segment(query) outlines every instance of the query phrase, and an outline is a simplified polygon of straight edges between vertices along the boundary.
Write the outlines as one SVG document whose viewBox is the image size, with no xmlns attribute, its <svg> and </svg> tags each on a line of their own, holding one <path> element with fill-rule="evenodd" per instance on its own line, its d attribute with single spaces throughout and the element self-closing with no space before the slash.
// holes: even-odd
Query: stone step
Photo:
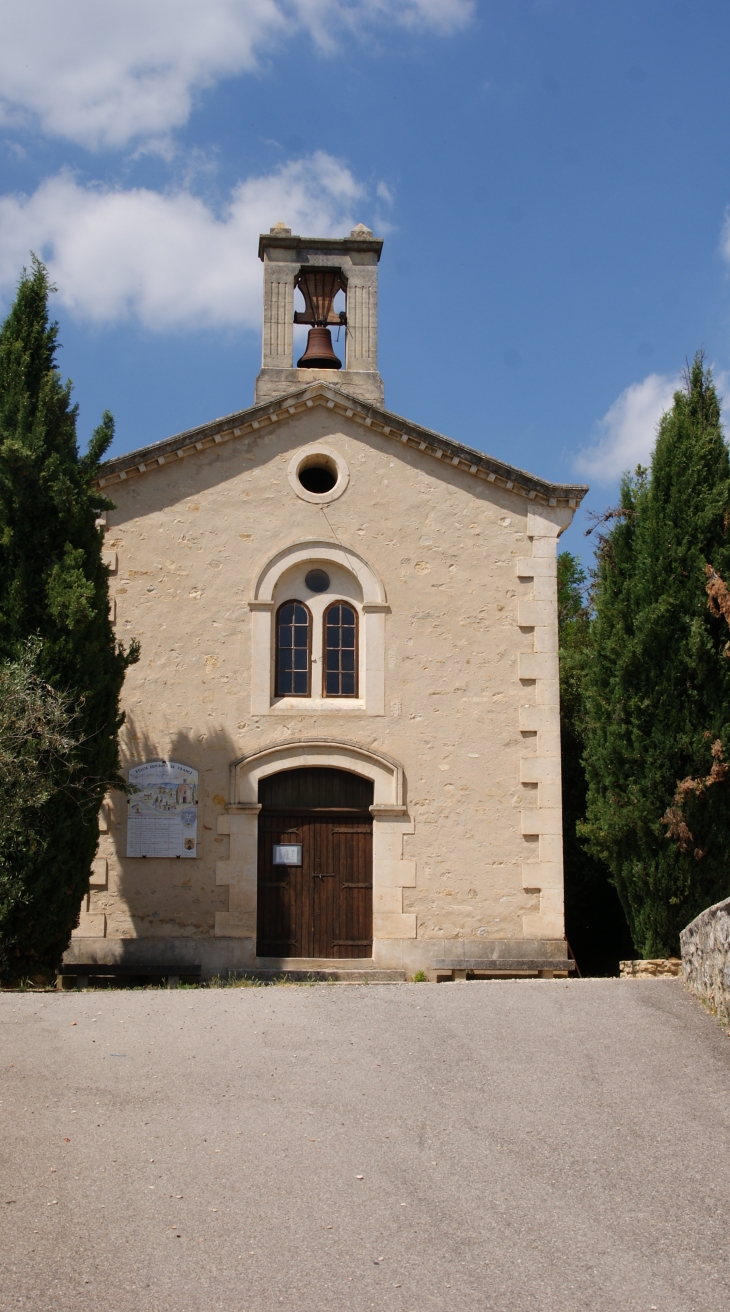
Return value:
<svg viewBox="0 0 730 1312">
<path fill-rule="evenodd" d="M 259 959 L 258 965 L 236 973 L 249 978 L 268 980 L 285 977 L 294 980 L 330 980 L 340 983 L 401 983 L 406 981 L 406 972 L 401 969 L 386 969 L 363 964 L 362 959 L 354 959 L 353 964 L 342 960 L 335 962 L 318 959 L 285 959 L 281 960 Z"/>
</svg>

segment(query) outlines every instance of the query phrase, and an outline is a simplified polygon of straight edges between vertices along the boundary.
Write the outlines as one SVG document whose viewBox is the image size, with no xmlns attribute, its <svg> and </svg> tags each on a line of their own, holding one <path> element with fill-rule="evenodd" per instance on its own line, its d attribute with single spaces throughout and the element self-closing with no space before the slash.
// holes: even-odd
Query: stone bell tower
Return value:
<svg viewBox="0 0 730 1312">
<path fill-rule="evenodd" d="M 301 238 L 280 222 L 259 239 L 259 257 L 264 263 L 263 334 L 262 366 L 255 385 L 255 404 L 265 403 L 317 380 L 330 382 L 366 402 L 382 406 L 384 398 L 383 385 L 377 366 L 377 290 L 378 264 L 383 244 L 361 223 L 344 239 Z M 312 326 L 308 348 L 295 366 L 293 359 L 293 323 L 306 323 Z M 332 348 L 328 325 L 339 328 L 345 344 L 344 368 Z M 345 293 L 345 311 L 333 311 L 333 300 L 338 291 Z M 305 311 L 294 312 L 295 289 L 303 291 Z M 313 333 L 317 336 L 318 351 L 313 348 Z"/>
</svg>

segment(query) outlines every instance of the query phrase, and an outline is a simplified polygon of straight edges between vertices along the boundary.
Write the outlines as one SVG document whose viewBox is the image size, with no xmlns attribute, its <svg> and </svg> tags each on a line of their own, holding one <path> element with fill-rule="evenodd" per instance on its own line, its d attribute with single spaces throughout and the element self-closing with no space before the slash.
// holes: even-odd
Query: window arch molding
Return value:
<svg viewBox="0 0 730 1312">
<path fill-rule="evenodd" d="M 276 585 L 282 574 L 294 565 L 300 563 L 331 561 L 340 565 L 355 575 L 361 587 L 365 604 L 388 604 L 385 587 L 378 573 L 358 552 L 331 541 L 316 539 L 303 539 L 289 545 L 278 552 L 265 563 L 256 576 L 250 602 L 273 602 L 273 596 Z"/>
<path fill-rule="evenodd" d="M 385 587 L 378 573 L 360 553 L 337 543 L 319 539 L 302 539 L 283 548 L 265 562 L 255 577 L 248 605 L 252 618 L 251 671 L 251 712 L 256 715 L 270 714 L 274 708 L 275 624 L 275 590 L 282 575 L 295 566 L 336 564 L 357 579 L 363 600 L 357 607 L 360 616 L 361 672 L 360 700 L 367 715 L 384 715 L 384 678 L 385 616 L 389 609 Z M 331 709 L 348 702 L 346 698 L 324 699 Z M 297 699 L 304 711 L 306 698 Z"/>
</svg>

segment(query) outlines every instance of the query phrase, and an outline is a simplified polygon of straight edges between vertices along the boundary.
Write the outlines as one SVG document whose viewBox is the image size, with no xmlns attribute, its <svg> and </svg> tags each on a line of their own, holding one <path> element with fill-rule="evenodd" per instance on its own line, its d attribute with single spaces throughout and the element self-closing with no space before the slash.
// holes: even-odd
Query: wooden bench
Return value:
<svg viewBox="0 0 730 1312">
<path fill-rule="evenodd" d="M 428 979 L 433 982 L 444 982 L 448 980 L 529 978 L 566 978 L 577 968 L 573 958 L 564 958 L 556 959 L 542 958 L 537 960 L 516 958 L 512 960 L 496 959 L 484 959 L 444 960 L 435 962 L 426 972 Z"/>
</svg>

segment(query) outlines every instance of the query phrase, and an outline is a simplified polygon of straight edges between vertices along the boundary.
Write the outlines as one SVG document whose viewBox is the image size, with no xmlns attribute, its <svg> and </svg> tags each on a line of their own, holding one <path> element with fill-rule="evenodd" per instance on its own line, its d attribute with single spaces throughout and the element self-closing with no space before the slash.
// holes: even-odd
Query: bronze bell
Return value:
<svg viewBox="0 0 730 1312">
<path fill-rule="evenodd" d="M 328 369 L 339 369 L 343 366 L 341 361 L 334 351 L 329 328 L 321 326 L 316 326 L 309 329 L 307 344 L 305 352 L 297 362 L 297 368 Z"/>
</svg>

